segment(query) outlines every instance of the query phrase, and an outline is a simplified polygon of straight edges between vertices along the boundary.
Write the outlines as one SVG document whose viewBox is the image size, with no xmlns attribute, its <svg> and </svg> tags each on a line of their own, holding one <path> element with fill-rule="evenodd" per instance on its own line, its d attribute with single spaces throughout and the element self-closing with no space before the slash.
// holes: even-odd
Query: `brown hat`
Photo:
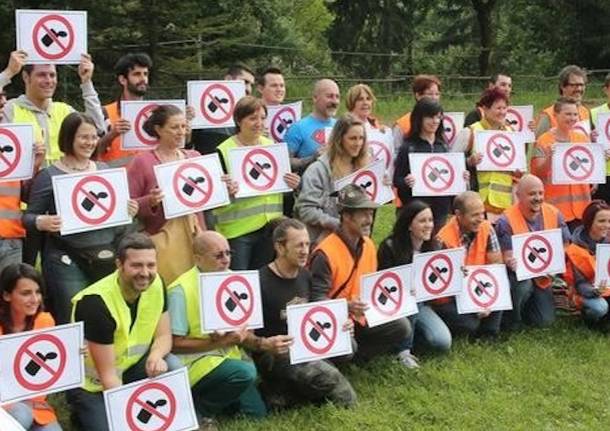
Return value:
<svg viewBox="0 0 610 431">
<path fill-rule="evenodd" d="M 375 209 L 380 206 L 373 201 L 372 200 L 361 186 L 352 183 L 345 186 L 338 192 L 338 206 L 339 212 L 346 208 L 353 209 Z"/>
</svg>

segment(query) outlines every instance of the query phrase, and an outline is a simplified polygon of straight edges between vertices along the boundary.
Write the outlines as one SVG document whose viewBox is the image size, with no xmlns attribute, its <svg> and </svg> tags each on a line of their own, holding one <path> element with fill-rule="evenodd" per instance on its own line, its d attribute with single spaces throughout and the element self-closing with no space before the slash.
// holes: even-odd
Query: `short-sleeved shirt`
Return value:
<svg viewBox="0 0 610 431">
<path fill-rule="evenodd" d="M 502 251 L 512 251 L 512 239 L 513 232 L 507 217 L 503 215 L 496 221 L 495 229 L 500 246 Z M 558 213 L 558 225 L 562 232 L 562 238 L 564 243 L 569 243 L 571 235 L 569 230 L 561 213 Z M 543 230 L 542 213 L 539 213 L 533 221 L 525 219 L 530 232 Z"/>
<path fill-rule="evenodd" d="M 333 127 L 336 121 L 334 118 L 323 120 L 317 118 L 312 115 L 308 115 L 290 127 L 284 138 L 288 146 L 289 151 L 292 156 L 299 158 L 304 158 L 313 156 L 320 146 L 325 145 L 326 141 L 325 129 Z"/>
<path fill-rule="evenodd" d="M 116 329 L 116 323 L 101 296 L 97 295 L 86 295 L 77 303 L 75 311 L 75 321 L 83 321 L 84 325 L 84 338 L 88 341 L 105 345 L 114 344 L 114 333 Z M 131 330 L 137 319 L 138 306 L 140 297 L 132 304 L 126 303 L 129 308 L 131 316 Z M 167 298 L 164 288 L 163 299 L 163 312 L 167 311 Z M 158 318 L 161 316 L 145 316 L 141 318 Z"/>
</svg>

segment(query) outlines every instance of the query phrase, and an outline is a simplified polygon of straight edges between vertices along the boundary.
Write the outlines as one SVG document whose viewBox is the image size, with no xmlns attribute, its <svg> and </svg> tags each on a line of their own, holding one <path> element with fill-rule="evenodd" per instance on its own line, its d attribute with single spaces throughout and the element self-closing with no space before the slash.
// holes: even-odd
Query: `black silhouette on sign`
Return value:
<svg viewBox="0 0 610 431">
<path fill-rule="evenodd" d="M 392 293 L 399 291 L 397 286 L 391 286 L 381 290 L 383 291 L 378 295 L 378 302 L 384 305 L 386 304 L 389 298 L 389 294 Z"/>
<path fill-rule="evenodd" d="M 589 159 L 585 157 L 581 157 L 575 156 L 572 160 L 569 165 L 572 170 L 575 171 L 584 164 L 589 163 Z"/>
<path fill-rule="evenodd" d="M 476 289 L 475 287 L 474 291 L 477 296 L 482 296 L 485 292 L 486 294 L 486 289 L 489 288 L 493 287 L 493 284 L 490 282 L 483 282 L 476 280 L 475 280 L 477 284 Z"/>
<path fill-rule="evenodd" d="M 312 340 L 317 341 L 318 341 L 321 335 L 322 335 L 315 325 L 309 332 L 309 336 Z M 316 321 L 317 325 L 322 329 L 329 329 L 333 326 L 330 322 L 322 323 L 318 321 Z"/>
<path fill-rule="evenodd" d="M 437 276 L 437 271 L 439 274 L 443 274 L 448 272 L 448 268 L 435 266 L 436 271 L 432 271 L 428 277 L 428 279 L 431 283 L 435 283 L 439 278 L 438 274 Z"/>
<path fill-rule="evenodd" d="M 31 376 L 35 376 L 39 371 L 42 367 L 33 359 L 28 362 L 24 370 Z M 54 352 L 50 352 L 45 355 L 40 352 L 36 352 L 36 356 L 43 362 L 45 362 L 48 360 L 56 359 L 58 356 L 58 354 Z"/>
<path fill-rule="evenodd" d="M 41 38 L 41 42 L 47 47 L 50 47 L 55 41 L 55 40 L 51 35 L 47 34 L 46 34 Z M 61 38 L 60 37 L 64 38 L 68 36 L 67 32 L 62 30 L 58 32 L 53 29 L 49 30 L 54 34 L 57 39 Z"/>
<path fill-rule="evenodd" d="M 271 168 L 271 164 L 269 163 L 262 163 L 256 162 L 254 167 L 249 171 L 249 175 L 255 180 L 256 180 L 260 177 L 261 173 L 260 171 Z"/>
<path fill-rule="evenodd" d="M 528 259 L 532 264 L 537 258 L 542 253 L 546 253 L 547 249 L 543 247 L 538 248 L 534 247 L 532 247 L 532 251 L 528 254 Z"/>
<path fill-rule="evenodd" d="M 86 211 L 90 212 L 93 208 L 95 206 L 95 202 L 90 199 L 89 197 L 86 197 L 82 200 L 81 205 Z M 95 192 L 91 191 L 89 193 L 93 198 L 97 199 L 101 199 L 106 198 L 109 196 L 107 192 L 102 191 L 96 194 Z"/>
<path fill-rule="evenodd" d="M 225 303 L 226 308 L 231 312 L 233 312 L 237 306 L 238 304 L 234 301 L 232 297 L 230 296 Z M 249 299 L 248 298 L 248 294 L 244 292 L 245 293 L 239 293 L 233 290 L 233 294 L 238 301 L 245 300 Z"/>
<path fill-rule="evenodd" d="M 359 184 L 365 191 L 369 191 L 367 189 L 374 184 L 373 183 L 372 181 L 371 181 L 370 181 L 363 183 Z"/>
<path fill-rule="evenodd" d="M 10 153 L 14 151 L 13 147 L 9 145 L 4 145 L 6 146 L 0 146 L 0 153 Z"/>
<path fill-rule="evenodd" d="M 189 196 L 193 195 L 194 189 L 194 188 L 191 184 L 187 182 L 182 188 L 182 191 Z M 188 177 L 191 182 L 197 184 L 204 183 L 206 178 L 202 177 L 195 177 L 197 178 Z"/>
<path fill-rule="evenodd" d="M 506 145 L 497 144 L 493 150 L 492 151 L 493 154 L 497 157 L 499 157 L 507 152 L 510 152 L 512 146 Z"/>
<path fill-rule="evenodd" d="M 139 411 L 139 412 L 137 416 L 138 421 L 139 421 L 144 424 L 147 424 L 150 420 L 152 416 L 152 413 L 147 410 L 143 408 Z M 146 402 L 151 408 L 156 410 L 157 407 L 161 407 L 166 405 L 167 404 L 167 400 L 163 399 L 161 399 L 154 402 L 147 400 Z"/>
<path fill-rule="evenodd" d="M 276 128 L 276 129 L 279 134 L 281 134 L 290 127 L 290 126 L 293 122 L 293 120 L 289 118 L 290 119 L 284 119 L 286 120 L 280 118 L 280 122 Z"/>
<path fill-rule="evenodd" d="M 444 128 L 444 132 L 448 134 L 448 133 L 452 133 L 453 129 L 452 127 L 446 126 Z"/>
<path fill-rule="evenodd" d="M 519 121 L 516 119 L 512 119 L 506 118 L 506 120 L 505 121 L 508 126 L 515 126 L 519 125 Z"/>
<path fill-rule="evenodd" d="M 432 168 L 432 169 L 428 175 L 428 178 L 433 182 L 434 182 L 444 174 L 448 174 L 449 173 L 448 169 L 443 169 L 445 168 L 440 169 L 436 168 Z"/>
<path fill-rule="evenodd" d="M 213 113 L 214 113 L 219 109 L 222 104 L 226 104 L 229 103 L 229 99 L 225 98 L 220 98 L 217 96 L 213 96 L 211 101 L 208 104 L 208 109 Z"/>
</svg>

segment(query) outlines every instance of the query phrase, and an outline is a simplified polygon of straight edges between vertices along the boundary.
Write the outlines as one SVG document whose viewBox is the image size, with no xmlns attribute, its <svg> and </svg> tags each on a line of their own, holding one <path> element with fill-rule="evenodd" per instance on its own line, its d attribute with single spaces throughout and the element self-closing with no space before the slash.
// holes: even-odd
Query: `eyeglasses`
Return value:
<svg viewBox="0 0 610 431">
<path fill-rule="evenodd" d="M 213 255 L 216 260 L 220 260 L 226 257 L 228 258 L 231 257 L 232 253 L 232 250 L 223 250 Z"/>
</svg>

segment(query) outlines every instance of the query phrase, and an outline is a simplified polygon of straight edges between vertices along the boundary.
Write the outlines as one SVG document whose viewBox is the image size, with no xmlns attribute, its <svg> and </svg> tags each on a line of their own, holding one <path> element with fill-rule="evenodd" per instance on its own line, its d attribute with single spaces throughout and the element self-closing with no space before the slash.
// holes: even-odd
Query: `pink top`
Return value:
<svg viewBox="0 0 610 431">
<path fill-rule="evenodd" d="M 145 151 L 134 157 L 127 167 L 127 171 L 129 186 L 129 190 L 131 198 L 137 201 L 139 206 L 137 217 L 142 223 L 146 232 L 152 235 L 158 233 L 166 221 L 162 206 L 161 204 L 151 208 L 150 201 L 150 190 L 158 186 L 156 178 L 154 174 L 154 166 L 162 163 L 155 151 Z M 202 156 L 198 151 L 182 149 L 182 153 L 188 158 L 192 158 Z M 198 212 L 197 217 L 200 226 L 205 230 L 205 224 L 202 214 Z"/>
</svg>

